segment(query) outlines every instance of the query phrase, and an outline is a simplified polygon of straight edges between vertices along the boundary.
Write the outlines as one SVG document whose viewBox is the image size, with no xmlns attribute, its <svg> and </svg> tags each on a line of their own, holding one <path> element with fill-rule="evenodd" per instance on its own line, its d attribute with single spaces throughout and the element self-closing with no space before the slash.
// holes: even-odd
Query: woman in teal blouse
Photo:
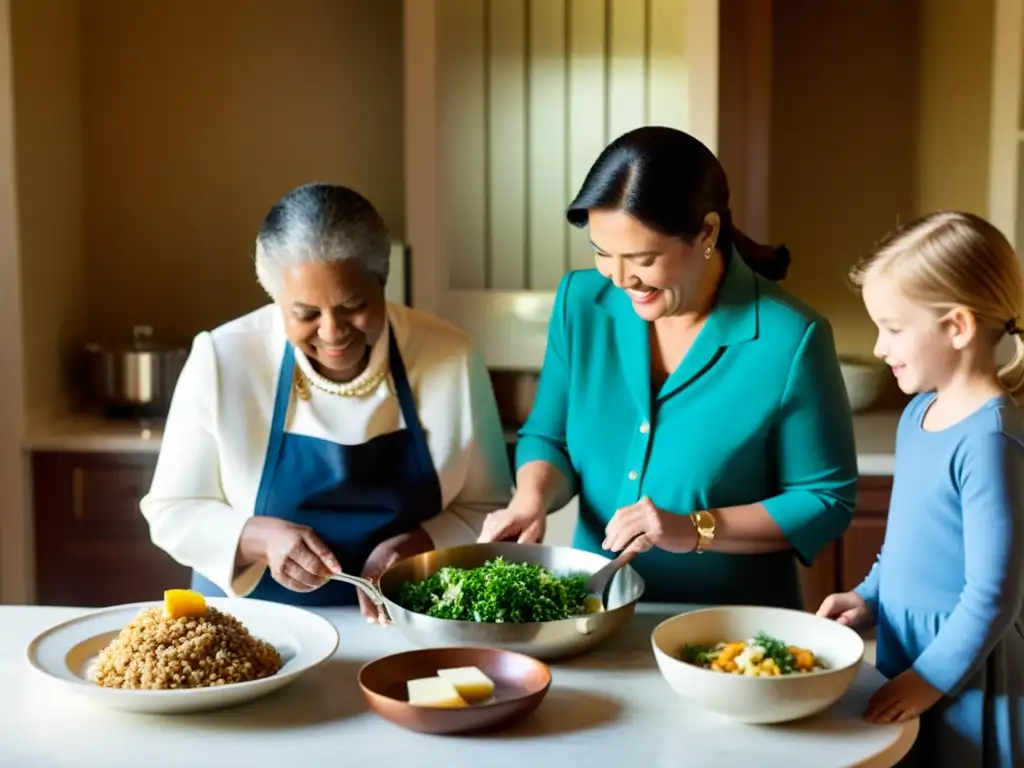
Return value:
<svg viewBox="0 0 1024 768">
<path fill-rule="evenodd" d="M 757 245 L 732 226 L 727 179 L 716 157 L 695 138 L 674 129 L 646 126 L 621 136 L 601 153 L 567 212 L 570 224 L 589 228 L 597 269 L 570 272 L 558 286 L 537 396 L 517 444 L 517 490 L 509 507 L 488 516 L 480 540 L 541 541 L 547 515 L 579 494 L 579 515 L 573 546 L 610 555 L 629 548 L 637 553 L 632 564 L 647 581 L 645 601 L 802 607 L 796 560 L 808 564 L 848 527 L 858 479 L 851 415 L 828 321 L 777 286 L 789 263 L 789 252 Z"/>
</svg>

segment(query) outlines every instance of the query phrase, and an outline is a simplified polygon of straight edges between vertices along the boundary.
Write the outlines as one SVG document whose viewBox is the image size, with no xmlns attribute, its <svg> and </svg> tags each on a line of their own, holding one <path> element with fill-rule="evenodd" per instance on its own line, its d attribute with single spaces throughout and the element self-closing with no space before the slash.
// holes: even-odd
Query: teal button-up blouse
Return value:
<svg viewBox="0 0 1024 768">
<path fill-rule="evenodd" d="M 684 516 L 696 510 L 762 503 L 792 544 L 791 550 L 747 556 L 714 552 L 675 554 L 654 548 L 632 562 L 646 581 L 644 600 L 686 603 L 802 606 L 796 560 L 809 565 L 826 545 L 841 536 L 850 522 L 858 476 L 851 415 L 828 321 L 772 283 L 756 274 L 735 254 L 729 259 L 717 303 L 688 353 L 658 392 L 651 392 L 649 325 L 635 313 L 627 295 L 594 269 L 567 273 L 558 286 L 536 399 L 530 416 L 519 433 L 516 466 L 537 460 L 549 462 L 572 480 L 579 497 L 579 517 L 572 546 L 600 553 L 605 527 L 616 511 L 646 495 L 661 509 Z"/>
</svg>

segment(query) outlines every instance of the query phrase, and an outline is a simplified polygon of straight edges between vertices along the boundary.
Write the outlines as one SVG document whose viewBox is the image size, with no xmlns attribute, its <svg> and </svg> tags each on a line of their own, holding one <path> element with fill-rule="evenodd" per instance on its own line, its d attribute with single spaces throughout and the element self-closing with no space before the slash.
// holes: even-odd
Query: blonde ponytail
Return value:
<svg viewBox="0 0 1024 768">
<path fill-rule="evenodd" d="M 999 371 L 998 375 L 1000 382 L 1016 403 L 1020 404 L 1024 403 L 1024 338 L 1019 330 L 1014 326 L 1012 333 L 1014 341 L 1014 353 L 1012 359 Z"/>
</svg>

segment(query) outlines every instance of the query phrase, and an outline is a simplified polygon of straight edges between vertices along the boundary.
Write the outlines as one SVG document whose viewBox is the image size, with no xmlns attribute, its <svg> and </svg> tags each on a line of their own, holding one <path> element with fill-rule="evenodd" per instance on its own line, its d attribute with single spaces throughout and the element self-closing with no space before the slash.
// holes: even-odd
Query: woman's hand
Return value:
<svg viewBox="0 0 1024 768">
<path fill-rule="evenodd" d="M 865 601 L 859 594 L 853 591 L 829 595 L 823 602 L 819 608 L 816 615 L 823 618 L 833 619 L 838 623 L 848 626 L 859 632 L 869 629 L 875 624 L 875 617 Z"/>
<path fill-rule="evenodd" d="M 268 516 L 259 515 L 250 519 L 243 528 L 238 547 L 240 560 L 244 563 L 262 563 L 267 565 L 273 578 L 283 586 L 297 592 L 309 592 L 323 585 L 331 574 L 342 572 L 340 566 L 330 550 L 311 528 Z"/>
<path fill-rule="evenodd" d="M 376 546 L 367 559 L 362 572 L 362 577 L 375 583 L 386 570 L 399 561 L 434 549 L 434 543 L 428 534 L 420 526 L 412 531 L 389 538 Z M 387 617 L 383 610 L 378 608 L 362 589 L 356 588 L 362 614 L 368 622 L 379 623 L 384 627 L 387 623 Z"/>
<path fill-rule="evenodd" d="M 653 547 L 676 553 L 685 553 L 695 550 L 698 540 L 696 530 L 689 516 L 669 513 L 657 507 L 645 496 L 636 503 L 618 510 L 606 526 L 606 536 L 602 548 L 616 553 L 628 548 L 637 555 Z"/>
<path fill-rule="evenodd" d="M 507 508 L 490 513 L 485 519 L 478 542 L 485 543 L 515 539 L 519 543 L 542 543 L 546 530 L 547 511 L 542 501 L 517 493 Z"/>
</svg>

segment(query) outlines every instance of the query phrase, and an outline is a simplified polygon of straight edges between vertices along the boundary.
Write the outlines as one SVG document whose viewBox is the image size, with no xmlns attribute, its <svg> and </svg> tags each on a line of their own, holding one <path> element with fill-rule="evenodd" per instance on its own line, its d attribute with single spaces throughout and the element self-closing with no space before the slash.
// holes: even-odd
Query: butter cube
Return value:
<svg viewBox="0 0 1024 768">
<path fill-rule="evenodd" d="M 171 619 L 186 617 L 201 617 L 205 615 L 206 611 L 205 599 L 202 594 L 188 589 L 169 589 L 164 592 L 164 616 Z"/>
<path fill-rule="evenodd" d="M 462 708 L 468 706 L 467 702 L 461 697 L 457 689 L 451 682 L 440 677 L 424 678 L 407 681 L 408 700 L 410 704 L 427 707 L 444 708 Z"/>
<path fill-rule="evenodd" d="M 494 683 L 478 668 L 474 666 L 438 670 L 438 676 L 452 684 L 463 699 L 471 703 L 478 703 L 491 697 L 495 689 Z"/>
</svg>

